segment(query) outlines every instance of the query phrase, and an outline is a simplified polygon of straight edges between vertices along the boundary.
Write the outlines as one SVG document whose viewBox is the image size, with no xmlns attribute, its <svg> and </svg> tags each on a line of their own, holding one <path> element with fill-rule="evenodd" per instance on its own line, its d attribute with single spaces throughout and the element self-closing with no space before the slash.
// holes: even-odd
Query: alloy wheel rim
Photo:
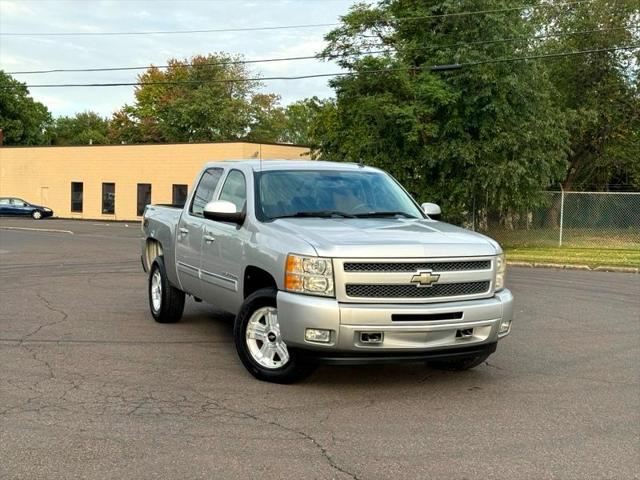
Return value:
<svg viewBox="0 0 640 480">
<path fill-rule="evenodd" d="M 36 219 L 40 219 L 41 217 L 41 213 L 38 211 L 36 211 L 33 213 L 33 217 Z"/>
<path fill-rule="evenodd" d="M 247 324 L 246 331 L 246 344 L 253 360 L 261 366 L 268 369 L 275 369 L 283 367 L 289 362 L 290 358 L 285 342 L 281 338 L 279 325 L 277 315 L 277 309 L 274 307 L 263 307 L 256 310 L 251 316 Z"/>
<path fill-rule="evenodd" d="M 151 283 L 151 295 L 152 305 L 155 312 L 159 312 L 161 307 L 162 295 L 162 285 L 161 276 L 159 270 L 155 270 L 152 276 Z"/>
</svg>

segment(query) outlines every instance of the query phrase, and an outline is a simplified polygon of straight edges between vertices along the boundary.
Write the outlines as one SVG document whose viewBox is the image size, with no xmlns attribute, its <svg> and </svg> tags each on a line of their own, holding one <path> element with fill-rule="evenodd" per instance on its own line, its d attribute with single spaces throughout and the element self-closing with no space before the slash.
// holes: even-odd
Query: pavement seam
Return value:
<svg viewBox="0 0 640 480">
<path fill-rule="evenodd" d="M 58 233 L 64 233 L 73 235 L 75 233 L 69 230 L 53 229 L 34 228 L 26 227 L 1 226 L 0 225 L 0 229 L 9 230 L 33 231 L 39 232 Z"/>
</svg>

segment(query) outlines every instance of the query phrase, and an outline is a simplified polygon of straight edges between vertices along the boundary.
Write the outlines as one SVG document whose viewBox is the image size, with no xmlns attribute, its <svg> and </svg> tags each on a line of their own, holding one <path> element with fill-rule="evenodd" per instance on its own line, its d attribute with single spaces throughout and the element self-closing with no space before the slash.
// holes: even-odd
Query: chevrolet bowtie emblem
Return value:
<svg viewBox="0 0 640 480">
<path fill-rule="evenodd" d="M 425 287 L 429 287 L 433 284 L 437 282 L 440 277 L 440 274 L 434 274 L 430 271 L 418 271 L 418 273 L 411 278 L 411 283 L 416 283 L 418 288 Z"/>
</svg>

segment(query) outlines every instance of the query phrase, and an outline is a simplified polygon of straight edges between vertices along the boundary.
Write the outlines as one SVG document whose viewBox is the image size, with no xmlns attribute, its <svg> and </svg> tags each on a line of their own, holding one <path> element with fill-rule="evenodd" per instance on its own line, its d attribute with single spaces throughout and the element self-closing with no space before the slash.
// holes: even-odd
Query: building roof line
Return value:
<svg viewBox="0 0 640 480">
<path fill-rule="evenodd" d="M 237 140 L 229 140 L 231 141 L 207 142 L 178 142 L 156 143 L 142 143 L 120 144 L 103 144 L 81 145 L 0 145 L 0 149 L 14 149 L 37 148 L 79 148 L 112 147 L 135 147 L 173 145 L 221 145 L 234 144 L 278 146 L 312 149 L 307 145 L 286 143 L 270 142 L 257 142 Z"/>
</svg>

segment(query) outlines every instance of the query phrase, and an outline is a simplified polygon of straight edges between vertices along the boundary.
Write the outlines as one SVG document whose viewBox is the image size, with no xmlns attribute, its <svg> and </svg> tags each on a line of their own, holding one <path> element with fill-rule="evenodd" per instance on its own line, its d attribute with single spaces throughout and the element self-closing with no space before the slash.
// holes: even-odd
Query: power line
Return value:
<svg viewBox="0 0 640 480">
<path fill-rule="evenodd" d="M 491 40 L 434 45 L 416 46 L 410 50 L 424 49 L 428 50 L 452 48 L 462 46 L 473 46 L 500 43 L 510 43 L 519 41 L 534 40 L 556 37 L 582 35 L 593 33 L 631 29 L 640 29 L 640 26 L 626 26 L 622 27 L 605 28 L 571 32 L 563 32 L 538 35 L 529 37 L 525 36 Z M 152 65 L 144 66 L 113 67 L 91 68 L 63 69 L 34 70 L 30 71 L 13 71 L 5 73 L 12 75 L 62 73 L 78 73 L 99 72 L 145 70 L 150 69 Z M 271 58 L 248 60 L 232 60 L 216 62 L 207 62 L 199 64 L 180 65 L 186 67 L 224 66 L 229 65 L 264 63 L 307 60 L 320 58 L 316 55 Z M 361 52 L 355 52 L 344 55 L 348 57 L 390 53 L 394 51 L 390 49 Z M 340 58 L 340 55 L 331 55 L 323 58 L 330 60 Z M 159 69 L 171 68 L 171 65 L 158 65 L 153 67 Z"/>
<path fill-rule="evenodd" d="M 179 30 L 137 31 L 107 32 L 0 32 L 0 36 L 120 36 L 167 35 L 209 33 L 222 33 L 237 32 L 283 30 L 290 29 L 327 27 L 341 25 L 341 23 L 319 23 L 315 24 L 286 25 L 257 27 L 219 28 L 213 29 Z M 551 4 L 527 5 L 497 9 L 480 10 L 446 13 L 421 16 L 388 18 L 387 20 L 391 22 L 467 16 L 484 14 L 501 13 L 530 9 L 535 10 L 543 8 L 554 8 L 563 6 L 587 3 L 592 3 L 596 0 L 576 0 L 572 1 Z"/>
<path fill-rule="evenodd" d="M 290 76 L 259 77 L 211 80 L 207 81 L 167 81 L 133 82 L 96 83 L 74 84 L 42 84 L 24 85 L 28 88 L 54 88 L 137 86 L 154 85 L 187 85 L 210 84 L 228 84 L 279 80 L 286 81 L 327 77 L 353 76 L 403 71 L 437 71 L 458 70 L 464 67 L 471 67 L 479 65 L 498 63 L 507 63 L 531 60 L 566 57 L 584 54 L 630 50 L 640 48 L 640 44 L 618 47 L 595 49 L 518 57 L 512 57 L 446 65 L 437 65 L 417 67 L 404 67 L 366 70 L 358 72 L 343 72 Z"/>
<path fill-rule="evenodd" d="M 320 23 L 316 24 L 308 24 L 290 25 L 257 27 L 227 28 L 211 29 L 189 30 L 144 31 L 102 32 L 4 32 L 0 32 L 0 36 L 121 36 L 168 35 L 211 33 L 225 33 L 236 32 L 259 31 L 281 30 L 305 28 L 314 28 L 334 26 L 339 24 L 333 23 Z"/>
<path fill-rule="evenodd" d="M 565 52 L 546 54 L 542 54 L 523 57 L 514 57 L 498 59 L 471 62 L 461 65 L 466 66 L 472 66 L 488 64 L 502 63 L 506 63 L 527 60 L 531 60 L 566 57 L 582 54 L 586 54 L 630 50 L 640 48 L 640 44 L 635 45 L 630 45 L 617 47 L 594 49 L 571 52 Z"/>
<path fill-rule="evenodd" d="M 39 74 L 58 73 L 81 72 L 94 72 L 117 71 L 145 70 L 153 67 L 159 69 L 164 69 L 172 67 L 169 65 L 147 65 L 145 66 L 115 67 L 93 68 L 65 69 L 58 69 L 25 71 L 5 72 L 12 75 L 23 74 Z M 185 67 L 195 67 L 218 66 L 245 64 L 263 63 L 287 61 L 295 61 L 311 59 L 318 59 L 318 55 L 311 55 L 307 56 L 281 57 L 251 60 L 234 60 L 215 62 L 208 62 L 197 64 L 179 65 Z"/>
</svg>

